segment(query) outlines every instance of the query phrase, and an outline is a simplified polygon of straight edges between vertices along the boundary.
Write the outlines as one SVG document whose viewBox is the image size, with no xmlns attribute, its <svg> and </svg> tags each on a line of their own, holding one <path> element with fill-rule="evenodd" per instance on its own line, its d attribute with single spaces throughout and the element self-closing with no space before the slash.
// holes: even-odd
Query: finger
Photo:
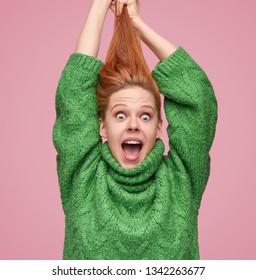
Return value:
<svg viewBox="0 0 256 280">
<path fill-rule="evenodd" d="M 115 14 L 116 14 L 116 5 L 115 4 L 111 4 L 110 7 L 111 11 Z"/>
<path fill-rule="evenodd" d="M 121 0 L 118 0 L 117 3 L 117 15 L 119 15 L 123 12 L 122 11 L 124 4 Z"/>
</svg>

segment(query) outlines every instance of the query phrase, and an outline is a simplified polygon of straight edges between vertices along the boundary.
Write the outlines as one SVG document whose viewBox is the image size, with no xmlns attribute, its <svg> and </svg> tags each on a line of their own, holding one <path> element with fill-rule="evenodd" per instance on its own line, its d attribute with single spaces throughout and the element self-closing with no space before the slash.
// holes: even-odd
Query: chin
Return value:
<svg viewBox="0 0 256 280">
<path fill-rule="evenodd" d="M 120 164 L 123 168 L 129 170 L 127 169 L 131 169 L 134 168 L 140 164 L 140 163 L 135 164 L 137 163 L 132 163 L 130 164 Z"/>
</svg>

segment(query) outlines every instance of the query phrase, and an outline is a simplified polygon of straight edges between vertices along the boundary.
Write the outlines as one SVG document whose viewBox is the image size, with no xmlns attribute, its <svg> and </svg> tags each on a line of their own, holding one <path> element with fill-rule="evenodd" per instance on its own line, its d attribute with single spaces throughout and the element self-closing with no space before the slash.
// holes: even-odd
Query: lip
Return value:
<svg viewBox="0 0 256 280">
<path fill-rule="evenodd" d="M 125 159 L 129 161 L 137 161 L 139 158 L 143 147 L 143 143 L 141 139 L 136 137 L 129 137 L 125 139 L 124 139 L 121 144 L 121 146 L 123 145 L 122 144 L 127 142 L 132 141 L 138 142 L 141 146 L 141 148 L 138 154 L 134 157 L 128 156 L 124 151 L 122 147 L 122 150 L 123 154 Z"/>
</svg>

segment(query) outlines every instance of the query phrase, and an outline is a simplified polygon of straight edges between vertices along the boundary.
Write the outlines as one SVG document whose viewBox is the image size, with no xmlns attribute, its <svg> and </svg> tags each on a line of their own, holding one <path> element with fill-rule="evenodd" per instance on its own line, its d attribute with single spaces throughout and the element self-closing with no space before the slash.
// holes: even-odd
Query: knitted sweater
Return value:
<svg viewBox="0 0 256 280">
<path fill-rule="evenodd" d="M 214 136 L 217 117 L 217 104 L 212 87 L 206 75 L 184 49 L 180 47 L 167 59 L 157 64 L 152 73 L 159 87 L 160 92 L 165 96 L 164 104 L 166 117 L 168 121 L 169 153 L 165 156 L 163 140 L 157 140 L 154 147 L 141 164 L 131 169 L 122 168 L 112 155 L 107 142 L 103 144 L 100 137 L 96 97 L 96 87 L 102 62 L 95 58 L 76 53 L 71 55 L 62 73 L 56 96 L 56 108 L 57 116 L 53 131 L 53 140 L 57 153 L 57 168 L 62 201 L 66 223 L 63 259 L 199 259 L 198 236 L 198 212 L 202 196 L 209 177 L 210 165 L 209 153 Z"/>
</svg>

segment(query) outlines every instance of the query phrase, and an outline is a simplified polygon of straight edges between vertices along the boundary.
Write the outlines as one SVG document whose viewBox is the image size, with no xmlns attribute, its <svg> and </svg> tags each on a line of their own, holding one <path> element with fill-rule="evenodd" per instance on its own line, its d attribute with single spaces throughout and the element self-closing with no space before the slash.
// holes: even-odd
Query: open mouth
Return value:
<svg viewBox="0 0 256 280">
<path fill-rule="evenodd" d="M 136 160 L 139 156 L 140 152 L 142 148 L 142 145 L 141 141 L 130 140 L 122 143 L 122 148 L 124 152 L 126 159 L 131 160 Z"/>
</svg>

